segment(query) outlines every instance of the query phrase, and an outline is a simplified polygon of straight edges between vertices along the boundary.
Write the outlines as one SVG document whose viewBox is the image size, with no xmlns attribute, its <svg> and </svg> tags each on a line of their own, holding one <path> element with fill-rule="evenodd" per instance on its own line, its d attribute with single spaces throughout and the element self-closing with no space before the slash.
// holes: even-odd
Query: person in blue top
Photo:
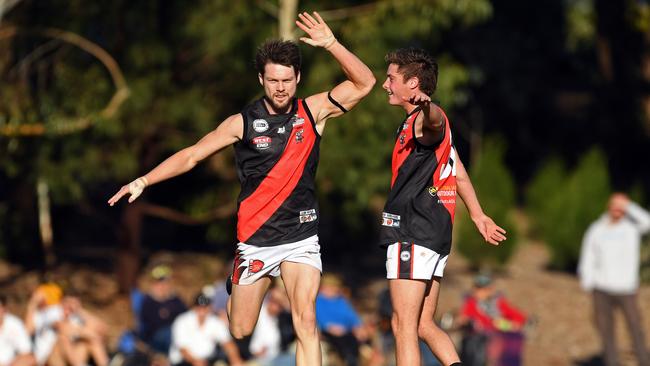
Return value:
<svg viewBox="0 0 650 366">
<path fill-rule="evenodd" d="M 325 341 L 329 343 L 339 354 L 345 363 L 349 366 L 357 365 L 359 357 L 359 348 L 360 342 L 364 342 L 368 338 L 362 326 L 362 322 L 359 316 L 347 298 L 342 294 L 342 281 L 337 275 L 331 274 L 324 274 L 321 280 L 321 285 L 316 300 L 316 316 L 317 324 Z"/>
</svg>

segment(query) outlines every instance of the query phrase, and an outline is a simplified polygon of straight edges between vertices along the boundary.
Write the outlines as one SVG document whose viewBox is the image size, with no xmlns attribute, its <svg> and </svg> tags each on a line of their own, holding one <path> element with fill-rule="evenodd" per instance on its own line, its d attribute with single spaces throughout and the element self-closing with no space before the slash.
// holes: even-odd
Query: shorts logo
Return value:
<svg viewBox="0 0 650 366">
<path fill-rule="evenodd" d="M 409 251 L 407 250 L 405 250 L 400 253 L 400 257 L 401 261 L 405 261 L 404 262 L 408 261 L 411 257 L 411 255 Z"/>
<path fill-rule="evenodd" d="M 256 147 L 256 148 L 260 150 L 264 150 L 269 148 L 272 141 L 271 137 L 265 136 L 260 136 L 252 139 L 252 145 L 253 143 Z"/>
<path fill-rule="evenodd" d="M 263 119 L 255 119 L 253 122 L 253 128 L 256 132 L 261 133 L 266 131 L 269 129 L 269 125 L 267 121 Z"/>
<path fill-rule="evenodd" d="M 299 220 L 300 223 L 312 222 L 316 220 L 317 218 L 316 212 L 315 209 L 311 209 L 304 211 L 300 211 Z"/>
<path fill-rule="evenodd" d="M 382 214 L 382 224 L 383 226 L 392 227 L 400 227 L 400 216 L 384 212 Z"/>
<path fill-rule="evenodd" d="M 430 195 L 435 197 L 437 192 L 438 192 L 438 188 L 434 187 L 436 186 L 432 186 L 428 188 L 428 191 Z"/>
<path fill-rule="evenodd" d="M 264 262 L 260 260 L 252 259 L 249 262 L 249 273 L 256 273 L 262 270 L 264 266 Z"/>
</svg>

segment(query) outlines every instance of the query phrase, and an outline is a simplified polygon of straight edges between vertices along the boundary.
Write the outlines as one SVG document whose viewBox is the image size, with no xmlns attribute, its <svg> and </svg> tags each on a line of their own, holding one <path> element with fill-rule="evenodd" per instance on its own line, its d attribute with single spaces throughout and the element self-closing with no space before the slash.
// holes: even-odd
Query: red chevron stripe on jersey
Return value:
<svg viewBox="0 0 650 366">
<path fill-rule="evenodd" d="M 316 141 L 316 133 L 302 104 L 298 102 L 298 115 L 304 119 L 304 123 L 294 126 L 283 154 L 254 192 L 241 202 L 238 213 L 238 225 L 237 229 L 239 241 L 245 243 L 259 228 L 263 226 L 293 192 L 303 174 L 306 163 Z"/>
<path fill-rule="evenodd" d="M 392 173 L 391 188 L 392 188 L 398 175 L 399 169 L 407 158 L 411 153 L 415 146 L 413 135 L 413 130 L 412 125 L 420 113 L 419 108 L 416 113 L 411 114 L 404 122 L 404 125 L 399 134 L 392 155 Z"/>
</svg>

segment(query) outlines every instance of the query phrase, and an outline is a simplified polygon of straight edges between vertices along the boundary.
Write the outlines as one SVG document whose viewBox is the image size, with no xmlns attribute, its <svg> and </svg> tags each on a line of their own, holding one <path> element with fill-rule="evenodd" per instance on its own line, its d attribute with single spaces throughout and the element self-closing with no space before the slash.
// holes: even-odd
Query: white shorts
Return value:
<svg viewBox="0 0 650 366">
<path fill-rule="evenodd" d="M 430 280 L 434 277 L 442 277 L 448 259 L 448 255 L 441 255 L 432 250 L 425 247 L 409 243 L 395 243 L 388 246 L 387 251 L 386 269 L 387 271 L 387 279 L 413 279 Z"/>
<path fill-rule="evenodd" d="M 320 248 L 317 234 L 306 239 L 297 242 L 273 246 L 263 247 L 245 244 L 246 243 L 238 243 L 234 263 L 232 278 L 232 283 L 239 285 L 249 285 L 266 276 L 271 276 L 276 277 L 280 275 L 280 266 L 282 262 L 291 262 L 307 264 L 317 269 L 322 273 L 322 266 Z"/>
</svg>

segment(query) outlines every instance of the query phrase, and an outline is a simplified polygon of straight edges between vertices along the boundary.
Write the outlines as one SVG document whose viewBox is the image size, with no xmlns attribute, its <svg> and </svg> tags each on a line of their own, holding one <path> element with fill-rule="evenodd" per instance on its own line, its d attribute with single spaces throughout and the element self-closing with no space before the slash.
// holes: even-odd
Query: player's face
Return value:
<svg viewBox="0 0 650 366">
<path fill-rule="evenodd" d="M 387 77 L 382 86 L 388 93 L 388 102 L 392 105 L 405 106 L 410 103 L 403 98 L 407 98 L 412 94 L 413 90 L 408 81 L 404 79 L 403 74 L 399 73 L 397 64 L 389 64 L 387 71 Z"/>
<path fill-rule="evenodd" d="M 265 64 L 265 71 L 264 75 L 259 74 L 259 80 L 264 89 L 266 97 L 270 101 L 275 112 L 280 113 L 285 113 L 290 106 L 292 98 L 295 96 L 297 85 L 300 79 L 300 74 L 296 75 L 293 66 L 286 66 L 270 63 Z"/>
</svg>

